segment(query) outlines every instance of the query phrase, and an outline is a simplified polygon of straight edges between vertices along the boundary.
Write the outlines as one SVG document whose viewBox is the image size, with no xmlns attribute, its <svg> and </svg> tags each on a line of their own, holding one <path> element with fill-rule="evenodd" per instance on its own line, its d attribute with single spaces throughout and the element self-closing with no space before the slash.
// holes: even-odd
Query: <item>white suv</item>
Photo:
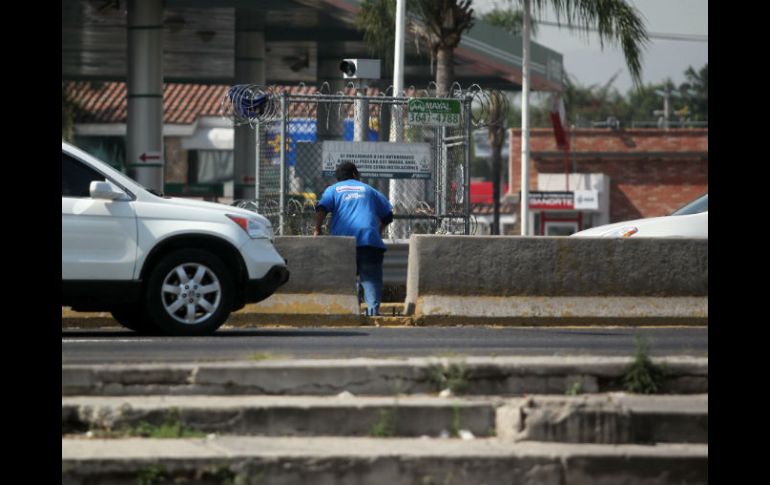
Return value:
<svg viewBox="0 0 770 485">
<path fill-rule="evenodd" d="M 231 312 L 268 297 L 289 278 L 286 262 L 274 248 L 272 226 L 266 218 L 251 211 L 226 205 L 154 195 L 124 174 L 68 143 L 62 141 L 62 305 L 77 311 L 108 311 L 124 326 L 139 332 L 175 335 L 206 335 L 219 328 Z"/>
</svg>

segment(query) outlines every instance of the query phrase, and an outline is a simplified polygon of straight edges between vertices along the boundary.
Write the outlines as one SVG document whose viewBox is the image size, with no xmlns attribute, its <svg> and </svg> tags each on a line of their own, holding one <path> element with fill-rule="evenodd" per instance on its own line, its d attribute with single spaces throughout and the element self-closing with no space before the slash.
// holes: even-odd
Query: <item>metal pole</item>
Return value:
<svg viewBox="0 0 770 485">
<path fill-rule="evenodd" d="M 471 123 L 471 97 L 466 97 L 464 102 L 465 116 L 465 143 L 464 150 L 465 154 L 464 167 L 464 198 L 465 220 L 465 234 L 470 236 L 470 220 L 471 216 L 470 195 L 470 189 L 471 185 L 470 176 L 470 167 Z"/>
<path fill-rule="evenodd" d="M 281 111 L 280 149 L 279 186 L 279 235 L 284 235 L 284 226 L 285 222 L 284 218 L 285 200 L 285 180 L 286 174 L 285 163 L 286 159 L 285 154 L 286 149 L 287 115 L 287 110 L 286 93 L 281 91 L 280 103 Z"/>
<path fill-rule="evenodd" d="M 405 26 L 405 20 L 406 0 L 397 0 L 396 7 L 396 16 L 394 57 L 393 84 L 393 96 L 399 96 L 403 88 L 404 52 Z"/>
<path fill-rule="evenodd" d="M 566 147 L 564 147 L 563 152 L 563 159 L 565 174 L 565 179 L 566 191 L 569 191 L 569 162 L 568 157 L 569 149 Z"/>
<path fill-rule="evenodd" d="M 163 68 L 162 63 L 163 3 L 150 0 L 130 0 L 128 5 L 127 49 L 128 58 L 127 87 L 128 91 L 127 110 L 127 145 L 126 149 L 128 174 L 142 185 L 163 192 L 164 188 L 164 175 L 163 126 Z"/>
<path fill-rule="evenodd" d="M 405 22 L 406 0 L 397 0 L 396 6 L 394 60 L 393 75 L 393 97 L 400 97 L 403 88 Z M 390 142 L 399 142 L 403 141 L 404 132 L 402 113 L 403 106 L 394 103 L 391 116 L 391 121 Z M 401 198 L 404 187 L 404 182 L 395 179 L 391 179 L 389 185 L 389 197 L 391 205 L 395 208 Z M 395 221 L 388 225 L 388 234 L 391 239 L 395 238 L 399 235 L 400 229 L 404 224 L 399 221 Z"/>
<path fill-rule="evenodd" d="M 368 100 L 362 92 L 367 87 L 358 79 L 356 89 L 356 100 L 354 104 L 355 108 L 354 131 L 354 141 L 360 142 L 368 140 L 369 115 Z"/>
<path fill-rule="evenodd" d="M 521 235 L 525 236 L 529 234 L 529 210 L 528 206 L 529 186 L 529 127 L 530 123 L 529 112 L 530 54 L 530 0 L 523 0 L 524 6 L 523 39 L 522 100 L 522 134 L 521 157 L 521 199 L 520 203 L 521 209 Z"/>
<path fill-rule="evenodd" d="M 264 16 L 262 12 L 252 8 L 236 8 L 236 19 L 234 71 L 236 84 L 253 84 L 264 85 L 266 81 L 265 63 L 266 47 L 264 28 Z M 252 193 L 252 189 L 255 185 L 257 176 L 252 171 L 257 162 L 254 158 L 256 148 L 254 145 L 256 140 L 251 126 L 247 124 L 234 127 L 234 153 L 233 157 L 234 169 L 234 199 L 256 199 L 256 193 Z"/>
</svg>

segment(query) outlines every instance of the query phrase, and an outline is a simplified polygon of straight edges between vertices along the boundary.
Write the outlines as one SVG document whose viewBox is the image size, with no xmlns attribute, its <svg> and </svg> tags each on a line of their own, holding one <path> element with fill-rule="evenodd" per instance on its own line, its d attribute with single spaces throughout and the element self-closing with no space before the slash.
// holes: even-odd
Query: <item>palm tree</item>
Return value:
<svg viewBox="0 0 770 485">
<path fill-rule="evenodd" d="M 649 39 L 642 18 L 638 11 L 624 0 L 517 0 L 523 7 L 524 18 L 523 35 L 523 69 L 522 106 L 521 197 L 521 218 L 520 223 L 522 235 L 528 235 L 528 212 L 529 126 L 529 80 L 530 76 L 529 55 L 530 18 L 530 5 L 534 5 L 535 13 L 539 13 L 547 6 L 552 8 L 557 17 L 557 23 L 561 24 L 562 16 L 569 27 L 575 27 L 584 32 L 595 30 L 599 36 L 600 44 L 603 48 L 605 41 L 621 46 L 625 60 L 635 86 L 641 87 L 641 50 Z"/>
<path fill-rule="evenodd" d="M 436 61 L 436 75 L 437 95 L 442 96 L 448 94 L 454 75 L 454 50 L 459 44 L 463 34 L 473 26 L 474 14 L 471 6 L 472 0 L 408 0 L 407 6 L 410 28 L 419 38 L 427 43 L 431 54 L 431 59 Z M 391 55 L 394 37 L 395 0 L 363 0 L 358 15 L 359 28 L 364 31 L 364 39 L 373 51 L 384 57 L 387 65 Z"/>
</svg>

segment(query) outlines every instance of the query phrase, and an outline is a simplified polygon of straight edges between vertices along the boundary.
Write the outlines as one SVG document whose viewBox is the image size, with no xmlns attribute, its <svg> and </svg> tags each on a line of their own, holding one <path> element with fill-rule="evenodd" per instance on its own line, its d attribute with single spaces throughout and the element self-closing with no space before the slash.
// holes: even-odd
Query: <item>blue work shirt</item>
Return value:
<svg viewBox="0 0 770 485">
<path fill-rule="evenodd" d="M 372 187 L 360 181 L 353 179 L 348 179 L 329 186 L 324 192 L 316 208 L 321 208 L 331 215 L 330 234 L 338 236 L 355 236 L 357 247 L 370 246 L 386 249 L 380 234 L 380 222 L 392 214 L 392 207 L 388 200 L 378 191 Z"/>
</svg>

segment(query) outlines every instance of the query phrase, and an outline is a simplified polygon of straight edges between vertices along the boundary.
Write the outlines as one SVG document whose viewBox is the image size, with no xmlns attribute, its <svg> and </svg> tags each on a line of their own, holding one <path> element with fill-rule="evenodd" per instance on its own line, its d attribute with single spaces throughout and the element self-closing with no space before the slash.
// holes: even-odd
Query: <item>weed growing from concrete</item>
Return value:
<svg viewBox="0 0 770 485">
<path fill-rule="evenodd" d="M 646 339 L 637 335 L 635 338 L 635 345 L 634 360 L 626 369 L 622 377 L 624 388 L 628 392 L 640 394 L 654 394 L 659 392 L 667 376 L 667 372 L 664 368 L 653 363 L 648 354 L 648 345 Z"/>
<path fill-rule="evenodd" d="M 582 384 L 583 383 L 578 382 L 574 382 L 567 390 L 565 393 L 568 396 L 575 396 L 579 395 L 583 393 Z"/>
<path fill-rule="evenodd" d="M 452 407 L 452 421 L 450 433 L 451 437 L 455 438 L 459 437 L 459 432 L 462 426 L 461 421 L 461 409 L 458 403 L 454 403 Z"/>
<path fill-rule="evenodd" d="M 155 425 L 144 422 L 141 423 L 130 431 L 132 436 L 138 436 L 161 439 L 184 438 L 204 437 L 205 433 L 192 430 L 185 428 L 181 420 L 177 409 L 172 408 L 167 415 L 163 423 L 159 425 Z"/>
<path fill-rule="evenodd" d="M 397 414 L 398 410 L 396 406 L 391 407 L 393 408 L 380 410 L 378 418 L 371 428 L 370 433 L 371 436 L 381 438 L 388 437 L 392 437 L 396 435 L 397 423 Z"/>
<path fill-rule="evenodd" d="M 196 477 L 203 482 L 212 482 L 221 485 L 238 485 L 244 483 L 243 477 L 239 476 L 226 465 L 220 465 L 216 466 L 211 466 L 205 469 Z"/>
<path fill-rule="evenodd" d="M 426 378 L 434 387 L 437 392 L 448 389 L 455 395 L 462 393 L 468 386 L 468 372 L 463 362 L 455 362 L 446 367 L 439 365 L 428 366 Z"/>
<path fill-rule="evenodd" d="M 136 480 L 136 485 L 159 485 L 163 483 L 167 483 L 169 477 L 163 467 L 159 465 L 152 465 L 137 471 Z"/>
<path fill-rule="evenodd" d="M 273 359 L 274 357 L 272 354 L 263 352 L 259 352 L 248 355 L 248 359 L 251 361 L 261 361 Z"/>
</svg>

